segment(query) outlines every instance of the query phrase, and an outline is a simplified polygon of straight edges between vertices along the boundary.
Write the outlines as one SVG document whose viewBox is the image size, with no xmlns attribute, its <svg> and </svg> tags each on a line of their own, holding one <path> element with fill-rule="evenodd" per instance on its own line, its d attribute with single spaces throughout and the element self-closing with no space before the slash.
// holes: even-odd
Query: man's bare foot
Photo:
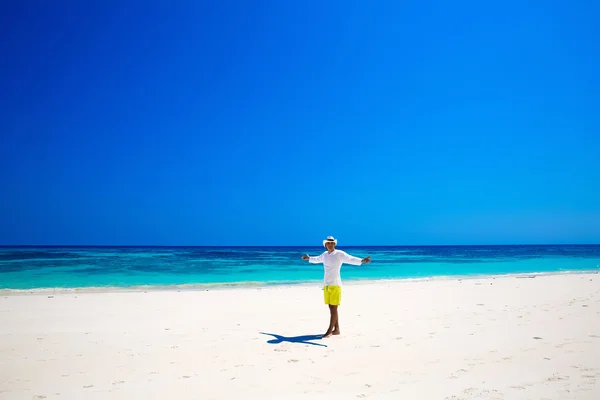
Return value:
<svg viewBox="0 0 600 400">
<path fill-rule="evenodd" d="M 332 332 L 327 332 L 321 337 L 323 338 L 327 338 L 332 336 Z"/>
<path fill-rule="evenodd" d="M 340 335 L 341 332 L 338 330 L 334 330 L 332 333 L 332 335 Z"/>
</svg>

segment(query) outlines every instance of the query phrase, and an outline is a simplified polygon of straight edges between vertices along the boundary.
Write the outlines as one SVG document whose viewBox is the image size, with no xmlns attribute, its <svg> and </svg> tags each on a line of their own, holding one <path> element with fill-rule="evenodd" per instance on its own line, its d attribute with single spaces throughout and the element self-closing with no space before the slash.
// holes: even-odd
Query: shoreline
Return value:
<svg viewBox="0 0 600 400">
<path fill-rule="evenodd" d="M 0 296 L 63 294 L 108 293 L 173 292 L 218 291 L 237 289 L 254 289 L 258 290 L 287 287 L 309 287 L 322 285 L 322 279 L 291 281 L 270 281 L 266 282 L 256 281 L 225 282 L 215 283 L 203 283 L 160 285 L 105 286 L 65 287 L 47 287 L 23 289 L 0 288 Z M 367 285 L 400 282 L 458 281 L 467 280 L 501 279 L 514 278 L 529 278 L 570 275 L 600 275 L 600 268 L 585 270 L 547 271 L 520 273 L 498 274 L 445 275 L 437 275 L 425 277 L 387 278 L 379 278 L 367 279 L 363 278 L 355 279 L 348 278 L 343 280 L 343 286 Z"/>
</svg>

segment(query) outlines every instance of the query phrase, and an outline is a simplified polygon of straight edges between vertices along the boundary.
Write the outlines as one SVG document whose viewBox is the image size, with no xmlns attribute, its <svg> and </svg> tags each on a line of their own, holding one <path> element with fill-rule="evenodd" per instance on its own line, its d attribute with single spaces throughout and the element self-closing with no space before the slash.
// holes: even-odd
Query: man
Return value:
<svg viewBox="0 0 600 400">
<path fill-rule="evenodd" d="M 336 250 L 337 241 L 334 237 L 330 236 L 322 242 L 327 250 L 318 256 L 310 256 L 307 254 L 301 257 L 303 260 L 307 260 L 311 263 L 324 263 L 324 299 L 330 310 L 330 324 L 323 338 L 327 338 L 333 335 L 339 335 L 340 331 L 338 317 L 338 307 L 341 302 L 341 281 L 340 270 L 343 263 L 354 265 L 368 264 L 371 260 L 370 256 L 362 259 L 352 256 L 341 250 Z"/>
</svg>

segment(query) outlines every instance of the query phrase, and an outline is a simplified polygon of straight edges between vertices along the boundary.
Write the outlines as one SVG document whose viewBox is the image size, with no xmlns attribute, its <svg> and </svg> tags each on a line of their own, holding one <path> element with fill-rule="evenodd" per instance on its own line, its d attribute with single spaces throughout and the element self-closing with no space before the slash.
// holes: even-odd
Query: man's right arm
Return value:
<svg viewBox="0 0 600 400">
<path fill-rule="evenodd" d="M 305 260 L 309 261 L 309 263 L 314 263 L 314 264 L 323 262 L 322 258 L 322 254 L 318 256 L 310 256 L 307 254 L 303 256 L 302 259 Z"/>
</svg>

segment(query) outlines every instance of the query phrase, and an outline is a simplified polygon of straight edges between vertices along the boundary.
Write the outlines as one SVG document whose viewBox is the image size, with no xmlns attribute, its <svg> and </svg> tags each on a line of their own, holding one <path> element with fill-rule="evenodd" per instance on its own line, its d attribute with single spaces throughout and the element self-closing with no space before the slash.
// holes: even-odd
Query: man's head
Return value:
<svg viewBox="0 0 600 400">
<path fill-rule="evenodd" d="M 334 250 L 336 245 L 337 245 L 337 239 L 331 236 L 328 236 L 327 239 L 323 240 L 323 244 L 327 249 L 330 252 Z"/>
</svg>

